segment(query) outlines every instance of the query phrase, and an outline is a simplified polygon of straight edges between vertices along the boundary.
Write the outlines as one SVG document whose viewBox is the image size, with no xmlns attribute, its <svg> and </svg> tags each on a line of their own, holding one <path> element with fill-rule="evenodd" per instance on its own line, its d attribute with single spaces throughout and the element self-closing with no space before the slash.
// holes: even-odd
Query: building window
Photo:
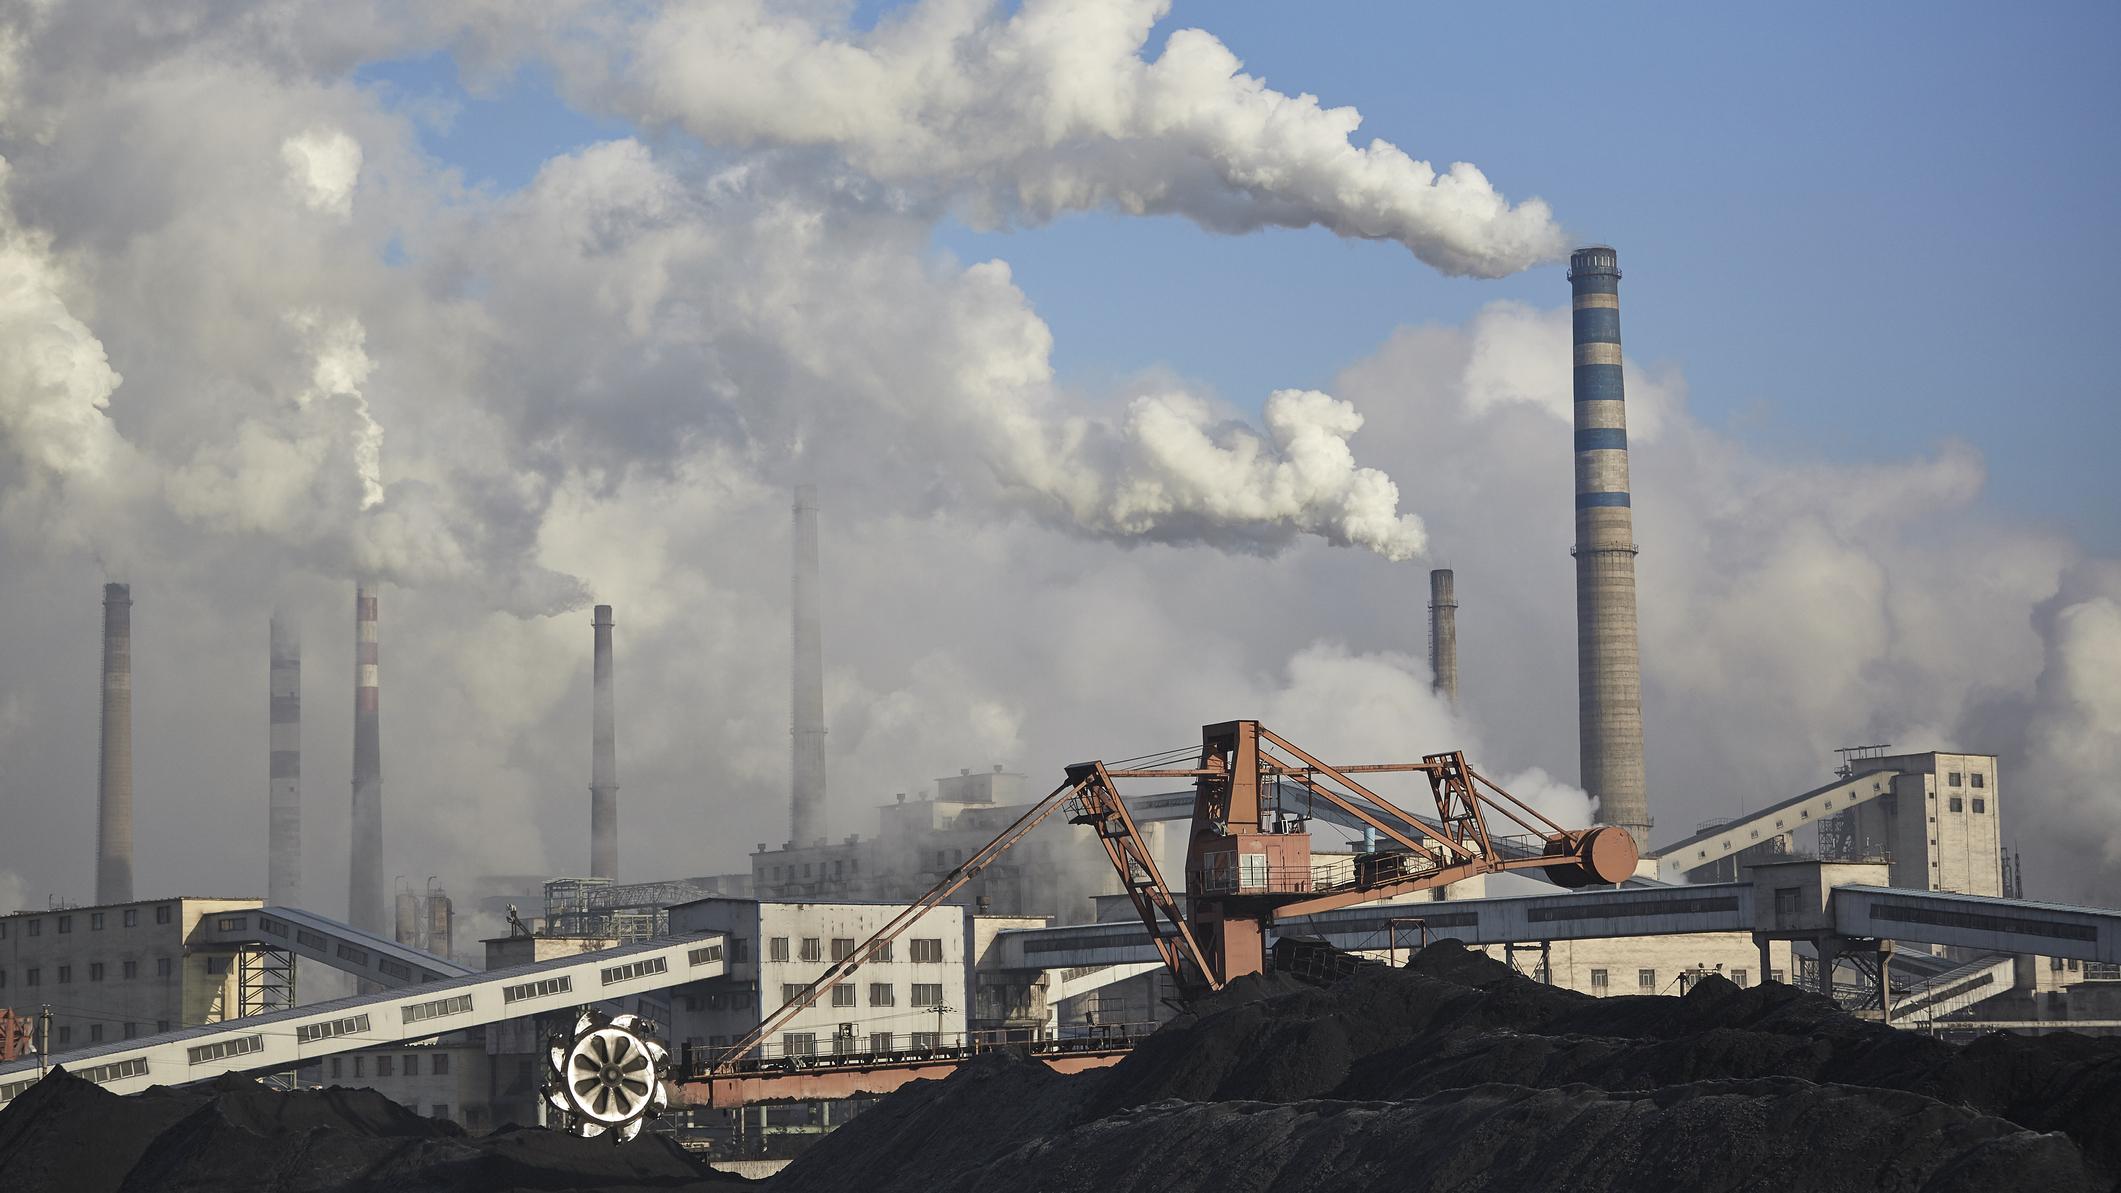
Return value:
<svg viewBox="0 0 2121 1193">
<path fill-rule="evenodd" d="M 886 1007 L 895 1005 L 895 989 L 890 983 L 882 982 L 872 982 L 869 987 L 869 1002 L 872 1007 L 882 1006 Z"/>
<path fill-rule="evenodd" d="M 59 965 L 57 968 L 57 982 L 60 984 L 71 984 L 71 965 Z"/>
<path fill-rule="evenodd" d="M 910 959 L 912 963 L 918 964 L 943 962 L 942 940 L 938 938 L 913 938 L 910 943 Z"/>
<path fill-rule="evenodd" d="M 89 966 L 89 981 L 94 982 L 100 982 L 104 980 L 105 974 L 105 964 L 101 962 L 92 962 Z"/>
<path fill-rule="evenodd" d="M 229 958 L 225 956 L 208 956 L 206 960 L 205 968 L 208 975 L 218 975 L 227 973 L 229 968 Z"/>
<path fill-rule="evenodd" d="M 1740 967 L 1729 970 L 1731 982 L 1740 987 L 1744 987 L 1748 985 L 1749 972 L 1747 968 Z"/>
<path fill-rule="evenodd" d="M 172 966 L 171 958 L 161 957 L 156 960 L 158 977 L 166 978 L 171 976 Z"/>
<path fill-rule="evenodd" d="M 817 1055 L 816 1036 L 814 1032 L 786 1032 L 782 1035 L 784 1056 L 813 1056 Z"/>
<path fill-rule="evenodd" d="M 376 1055 L 376 1077 L 390 1077 L 394 1075 L 394 1058 L 389 1054 Z"/>
<path fill-rule="evenodd" d="M 365 1076 L 365 1062 L 364 1057 L 357 1055 L 352 1057 L 352 1075 L 356 1078 L 361 1078 Z"/>
<path fill-rule="evenodd" d="M 1956 813 L 1961 812 L 1965 810 L 1963 797 L 1956 795 L 1949 797 L 1948 806 L 1949 811 Z"/>
<path fill-rule="evenodd" d="M 156 1029 L 158 1033 L 168 1033 L 171 1029 L 171 1021 L 165 1020 L 158 1020 Z"/>
<path fill-rule="evenodd" d="M 337 1079 L 343 1075 L 342 1057 L 334 1056 L 329 1059 L 330 1076 Z"/>
<path fill-rule="evenodd" d="M 1963 786 L 1963 773 L 1954 771 L 1948 773 L 1948 786 L 1957 788 Z"/>
<path fill-rule="evenodd" d="M 822 960 L 823 955 L 821 938 L 806 937 L 801 939 L 800 952 L 800 960 L 806 962 L 817 962 Z"/>
<path fill-rule="evenodd" d="M 941 1005 L 943 1000 L 943 986 L 939 983 L 930 984 L 914 983 L 911 989 L 911 1005 L 917 1007 L 936 1007 Z"/>
<path fill-rule="evenodd" d="M 781 987 L 781 1000 L 784 1005 L 795 1001 L 801 995 L 805 988 L 803 984 L 785 983 Z"/>
<path fill-rule="evenodd" d="M 431 1058 L 430 1073 L 437 1076 L 448 1075 L 450 1071 L 449 1065 L 450 1057 L 447 1052 L 438 1052 Z"/>
<path fill-rule="evenodd" d="M 831 992 L 831 1005 L 835 1007 L 853 1007 L 857 1005 L 857 991 L 853 984 L 844 982 L 833 985 Z"/>
<path fill-rule="evenodd" d="M 26 970 L 25 984 L 32 987 L 41 985 L 41 970 L 37 967 L 31 967 Z"/>
<path fill-rule="evenodd" d="M 1794 916 L 1798 914 L 1802 888 L 1777 888 L 1775 892 L 1775 912 L 1778 917 Z"/>
<path fill-rule="evenodd" d="M 887 940 L 877 945 L 872 954 L 871 958 L 872 962 L 891 962 L 893 958 L 893 942 Z"/>
<path fill-rule="evenodd" d="M 940 1034 L 933 1032 L 912 1032 L 910 1046 L 914 1051 L 927 1051 L 934 1050 L 940 1047 Z"/>
<path fill-rule="evenodd" d="M 749 938 L 736 937 L 731 939 L 729 943 L 730 961 L 734 963 L 749 962 Z"/>
<path fill-rule="evenodd" d="M 0 989 L 4 989 L 6 986 L 6 973 L 5 969 L 0 969 Z"/>
<path fill-rule="evenodd" d="M 1985 798 L 1977 796 L 1972 798 L 1972 811 L 1976 814 L 1985 814 L 1986 810 L 1986 805 Z"/>
<path fill-rule="evenodd" d="M 855 1051 L 855 1037 L 851 1031 L 838 1032 L 832 1037 L 833 1053 L 839 1056 L 852 1055 Z M 847 1027 L 852 1028 L 850 1023 Z"/>
<path fill-rule="evenodd" d="M 70 934 L 72 927 L 70 915 L 61 915 L 57 917 L 57 930 L 59 934 Z"/>
<path fill-rule="evenodd" d="M 123 1025 L 123 1037 L 129 1040 L 135 1038 L 138 1033 L 138 1024 L 135 1022 L 125 1022 Z"/>
<path fill-rule="evenodd" d="M 166 925 L 172 922 L 172 908 L 167 904 L 156 906 L 156 924 L 161 925 Z"/>
<path fill-rule="evenodd" d="M 1654 994 L 1658 988 L 1656 969 L 1639 969 L 1638 974 L 1638 988 L 1641 993 L 1648 994 Z"/>
<path fill-rule="evenodd" d="M 1780 983 L 1784 981 L 1784 971 L 1778 968 L 1769 970 L 1769 981 L 1776 983 Z"/>
<path fill-rule="evenodd" d="M 450 1106 L 446 1104 L 432 1104 L 430 1117 L 435 1119 L 446 1120 L 450 1118 Z"/>
<path fill-rule="evenodd" d="M 788 937 L 782 936 L 776 936 L 769 939 L 769 948 L 768 959 L 773 962 L 787 962 L 790 958 L 790 941 Z"/>
<path fill-rule="evenodd" d="M 101 1042 L 103 1038 L 103 1025 L 99 1023 L 90 1025 L 89 1030 L 89 1041 L 92 1043 Z"/>
<path fill-rule="evenodd" d="M 122 963 L 122 977 L 128 980 L 138 978 L 138 962 L 133 960 L 127 960 Z"/>
<path fill-rule="evenodd" d="M 415 1077 L 419 1075 L 419 1054 L 407 1054 L 403 1059 L 402 1071 L 406 1077 Z"/>
<path fill-rule="evenodd" d="M 72 1037 L 72 1030 L 71 1026 L 62 1025 L 57 1028 L 57 1032 L 58 1040 L 61 1045 L 70 1045 Z"/>
<path fill-rule="evenodd" d="M 92 931 L 102 931 L 105 927 L 105 913 L 101 912 L 92 912 L 90 915 L 90 927 Z"/>
<path fill-rule="evenodd" d="M 811 876 L 812 871 L 812 867 L 811 863 L 806 862 L 802 864 L 801 876 L 807 878 Z"/>
<path fill-rule="evenodd" d="M 833 938 L 831 947 L 832 959 L 835 962 L 843 961 L 853 954 L 856 941 L 852 938 Z"/>
<path fill-rule="evenodd" d="M 137 926 L 138 918 L 138 909 L 134 908 L 128 908 L 123 913 L 123 926 L 129 928 Z"/>
<path fill-rule="evenodd" d="M 890 1032 L 872 1032 L 869 1039 L 869 1045 L 871 1053 L 888 1053 L 894 1050 L 894 1034 Z"/>
<path fill-rule="evenodd" d="M 31 938 L 41 936 L 42 920 L 30 920 L 28 934 Z"/>
</svg>

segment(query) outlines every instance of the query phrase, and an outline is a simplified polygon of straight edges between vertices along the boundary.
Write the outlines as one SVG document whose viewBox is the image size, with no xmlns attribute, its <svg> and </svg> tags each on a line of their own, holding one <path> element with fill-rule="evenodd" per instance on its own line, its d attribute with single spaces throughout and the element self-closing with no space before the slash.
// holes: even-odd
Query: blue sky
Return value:
<svg viewBox="0 0 2121 1193">
<path fill-rule="evenodd" d="M 1513 199 L 1541 195 L 1575 236 L 1615 243 L 1625 268 L 1625 333 L 1636 358 L 1684 365 L 1699 417 L 1765 449 L 1846 459 L 1902 454 L 1960 437 L 1987 457 L 1991 508 L 2069 533 L 2102 553 L 2121 551 L 2121 472 L 2108 464 L 2121 440 L 2121 388 L 2107 350 L 2121 275 L 2121 239 L 2113 215 L 2121 161 L 2114 148 L 2121 87 L 2108 55 L 2121 40 L 2121 7 L 2077 3 L 2016 10 L 1968 5 L 1657 9 L 1645 6 L 1415 6 L 1374 0 L 1179 2 L 1150 45 L 1186 24 L 1209 28 L 1273 86 L 1362 110 L 1361 138 L 1382 137 L 1430 161 L 1472 160 Z M 1495 282 L 1443 279 L 1391 244 L 1342 242 L 1319 230 L 1219 237 L 1179 220 L 1087 215 L 1028 231 L 984 233 L 946 224 L 938 244 L 967 260 L 1002 256 L 1053 329 L 1063 378 L 1089 387 L 1157 365 L 1206 381 L 1247 407 L 1281 386 L 1321 386 L 1403 323 L 1458 323 L 1494 297 L 1558 306 L 1567 292 L 1558 266 Z M 445 56 L 370 66 L 360 77 L 408 101 L 452 100 L 456 119 L 428 133 L 428 150 L 497 190 L 521 186 L 549 155 L 633 130 L 568 108 L 538 72 L 470 95 Z"/>
</svg>

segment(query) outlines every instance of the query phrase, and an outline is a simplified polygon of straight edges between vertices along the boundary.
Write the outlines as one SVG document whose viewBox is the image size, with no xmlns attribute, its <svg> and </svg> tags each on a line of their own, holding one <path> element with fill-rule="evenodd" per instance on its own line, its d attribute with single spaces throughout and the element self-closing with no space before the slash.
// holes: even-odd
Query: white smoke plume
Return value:
<svg viewBox="0 0 2121 1193">
<path fill-rule="evenodd" d="M 919 0 L 887 15 L 873 31 L 850 29 L 839 6 L 792 6 L 757 0 L 719 0 L 660 8 L 629 31 L 624 53 L 600 62 L 601 74 L 584 86 L 639 119 L 673 121 L 711 145 L 828 147 L 868 177 L 914 193 L 950 196 L 977 223 L 1049 219 L 1063 212 L 1105 208 L 1140 214 L 1176 213 L 1214 230 L 1239 233 L 1267 226 L 1323 226 L 1344 237 L 1396 240 L 1433 267 L 1453 275 L 1501 276 L 1560 255 L 1566 239 L 1539 199 L 1511 205 L 1476 166 L 1461 162 L 1440 171 L 1383 140 L 1351 144 L 1362 117 L 1351 107 L 1325 108 L 1312 94 L 1287 95 L 1248 75 L 1225 44 L 1201 29 L 1179 29 L 1153 59 L 1143 53 L 1152 28 L 1169 10 L 1168 0 L 1029 0 L 1010 9 L 991 0 Z"/>
</svg>

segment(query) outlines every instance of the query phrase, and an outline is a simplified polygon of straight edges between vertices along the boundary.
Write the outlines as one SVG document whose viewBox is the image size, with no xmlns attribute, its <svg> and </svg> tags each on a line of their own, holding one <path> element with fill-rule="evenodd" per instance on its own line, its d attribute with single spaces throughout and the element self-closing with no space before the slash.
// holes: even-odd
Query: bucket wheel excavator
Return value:
<svg viewBox="0 0 2121 1193">
<path fill-rule="evenodd" d="M 1426 755 L 1418 762 L 1330 765 L 1253 720 L 1204 725 L 1200 750 L 1191 765 L 1110 766 L 1099 760 L 1068 766 L 1064 782 L 720 1056 L 711 1074 L 734 1074 L 752 1051 L 1055 813 L 1093 830 L 1165 965 L 1188 996 L 1218 990 L 1242 975 L 1264 971 L 1267 933 L 1277 921 L 1413 893 L 1483 874 L 1534 868 L 1565 888 L 1618 883 L 1634 875 L 1637 853 L 1631 836 L 1614 826 L 1567 830 L 1471 768 L 1461 752 Z M 1190 779 L 1195 787 L 1181 906 L 1116 788 L 1123 780 Z M 1318 802 L 1332 804 L 1375 832 L 1380 847 L 1355 856 L 1350 867 L 1313 868 L 1307 811 Z M 1434 804 L 1434 817 L 1410 815 L 1360 783 L 1355 776 L 1389 773 L 1424 775 Z M 1511 836 L 1537 849 L 1499 849 Z"/>
</svg>

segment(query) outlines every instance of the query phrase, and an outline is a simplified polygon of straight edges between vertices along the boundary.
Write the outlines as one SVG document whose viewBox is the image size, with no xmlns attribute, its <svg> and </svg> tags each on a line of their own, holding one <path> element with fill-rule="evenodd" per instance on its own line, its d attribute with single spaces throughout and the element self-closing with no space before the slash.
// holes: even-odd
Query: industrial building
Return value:
<svg viewBox="0 0 2121 1193">
<path fill-rule="evenodd" d="M 197 929 L 219 916 L 261 907 L 258 899 L 178 898 L 22 912 L 0 917 L 0 1002 L 28 1018 L 50 1008 L 49 1037 L 53 1051 L 144 1036 L 260 1012 L 271 1005 L 266 990 L 268 957 L 261 950 L 240 946 L 202 947 L 192 944 Z"/>
</svg>

